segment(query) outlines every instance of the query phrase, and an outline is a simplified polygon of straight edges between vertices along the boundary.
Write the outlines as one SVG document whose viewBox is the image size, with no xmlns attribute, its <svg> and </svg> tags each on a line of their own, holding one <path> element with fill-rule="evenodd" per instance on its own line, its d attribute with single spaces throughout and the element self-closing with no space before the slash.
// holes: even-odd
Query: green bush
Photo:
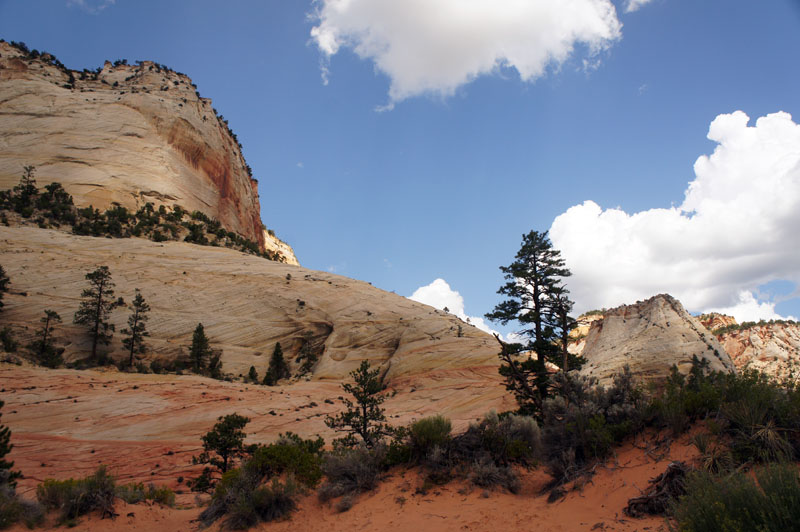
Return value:
<svg viewBox="0 0 800 532">
<path fill-rule="evenodd" d="M 675 504 L 673 510 L 678 530 L 688 532 L 725 531 L 738 531 L 781 532 L 800 529 L 800 479 L 796 466 L 792 464 L 770 465 L 756 472 L 757 484 L 748 474 L 739 472 L 723 477 L 716 477 L 708 473 L 697 473 L 690 475 L 687 481 L 687 492 Z"/>
<path fill-rule="evenodd" d="M 247 528 L 260 522 L 273 520 L 288 514 L 295 506 L 294 495 L 300 490 L 295 478 L 303 485 L 313 487 L 318 483 L 322 475 L 322 449 L 325 442 L 321 439 L 303 439 L 291 432 L 280 435 L 276 443 L 256 448 L 251 457 L 238 468 L 225 472 L 217 484 L 211 503 L 200 517 L 206 526 L 223 517 L 225 525 L 231 528 Z M 285 474 L 287 479 L 284 483 L 278 482 L 278 477 Z M 264 483 L 271 480 L 270 486 Z"/>
<path fill-rule="evenodd" d="M 118 486 L 116 489 L 116 496 L 130 504 L 135 504 L 146 500 L 153 501 L 166 506 L 173 507 L 175 502 L 175 493 L 169 488 L 165 486 L 157 487 L 151 483 L 147 487 L 142 483 L 134 483 Z"/>
<path fill-rule="evenodd" d="M 452 445 L 454 456 L 457 461 L 468 464 L 478 462 L 488 456 L 495 464 L 504 466 L 514 463 L 528 465 L 533 462 L 540 449 L 540 431 L 536 422 L 532 417 L 512 414 L 506 415 L 501 419 L 496 412 L 492 411 L 485 415 L 484 419 L 480 423 L 471 425 L 466 432 L 454 438 Z"/>
<path fill-rule="evenodd" d="M 409 439 L 412 455 L 420 459 L 426 457 L 431 452 L 434 447 L 447 448 L 451 439 L 451 434 L 452 426 L 450 421 L 441 415 L 437 415 L 420 419 L 412 424 L 409 431 Z"/>
<path fill-rule="evenodd" d="M 91 475 L 82 479 L 70 479 L 61 481 L 52 479 L 47 479 L 37 487 L 37 500 L 46 508 L 50 510 L 58 510 L 61 514 L 60 518 L 62 522 L 74 519 L 91 511 L 99 510 L 105 515 L 113 515 L 113 505 L 116 492 L 114 479 L 106 470 L 105 466 L 101 466 Z"/>
</svg>

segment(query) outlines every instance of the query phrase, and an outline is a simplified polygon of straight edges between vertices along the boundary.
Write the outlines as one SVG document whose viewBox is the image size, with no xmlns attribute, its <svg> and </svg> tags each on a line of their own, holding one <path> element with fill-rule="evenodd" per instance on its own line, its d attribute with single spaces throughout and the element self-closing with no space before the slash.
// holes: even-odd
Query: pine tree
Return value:
<svg viewBox="0 0 800 532">
<path fill-rule="evenodd" d="M 546 232 L 532 231 L 523 237 L 521 247 L 511 265 L 500 267 L 507 282 L 497 292 L 508 297 L 496 306 L 493 312 L 486 314 L 487 318 L 505 325 L 512 321 L 520 323 L 523 328 L 517 333 L 530 339 L 525 346 L 514 346 L 501 342 L 500 358 L 503 362 L 499 371 L 505 378 L 507 389 L 514 393 L 522 413 L 538 416 L 541 412 L 542 401 L 548 396 L 549 376 L 545 362 L 551 362 L 559 366 L 563 365 L 563 354 L 556 344 L 557 313 L 553 311 L 557 305 L 558 293 L 566 297 L 566 292 L 561 284 L 562 279 L 571 275 L 558 250 L 554 249 Z M 532 350 L 537 354 L 535 359 L 518 353 L 523 349 Z"/>
<path fill-rule="evenodd" d="M 89 281 L 90 287 L 82 292 L 82 299 L 79 309 L 74 316 L 74 323 L 89 327 L 92 338 L 92 351 L 91 356 L 93 361 L 97 361 L 97 343 L 109 344 L 114 330 L 114 325 L 108 322 L 108 318 L 111 311 L 122 303 L 121 300 L 114 301 L 114 284 L 111 279 L 111 275 L 107 266 L 101 266 L 94 271 L 86 274 L 85 278 Z"/>
<path fill-rule="evenodd" d="M 4 306 L 3 299 L 4 295 L 9 291 L 8 285 L 10 284 L 10 280 L 2 266 L 0 266 L 0 313 Z"/>
<path fill-rule="evenodd" d="M 205 334 L 202 323 L 199 323 L 193 334 L 192 343 L 190 349 L 190 358 L 194 372 L 199 374 L 204 373 L 207 369 L 212 353 L 209 345 L 209 341 Z"/>
<path fill-rule="evenodd" d="M 268 369 L 263 380 L 263 384 L 270 386 L 274 386 L 279 380 L 290 377 L 291 374 L 282 352 L 281 344 L 278 342 L 275 346 L 273 353 L 271 357 Z"/>
<path fill-rule="evenodd" d="M 5 456 L 13 449 L 13 444 L 10 443 L 10 439 L 11 433 L 9 428 L 0 424 L 0 485 L 6 485 L 12 488 L 16 488 L 16 479 L 21 478 L 21 472 L 12 470 L 14 462 L 5 460 Z M 4 402 L 0 400 L 0 408 L 4 406 Z"/>
<path fill-rule="evenodd" d="M 122 342 L 124 347 L 129 350 L 129 367 L 133 367 L 134 353 L 143 353 L 147 350 L 144 342 L 144 338 L 150 335 L 146 330 L 146 323 L 149 318 L 147 314 L 151 308 L 145 301 L 139 290 L 136 288 L 134 299 L 132 303 L 132 312 L 128 319 L 129 328 L 120 331 L 127 336 Z"/>
<path fill-rule="evenodd" d="M 378 376 L 380 369 L 371 370 L 369 362 L 364 360 L 358 368 L 349 374 L 354 380 L 354 384 L 342 384 L 343 390 L 353 396 L 355 401 L 345 398 L 344 403 L 347 410 L 335 416 L 327 416 L 325 420 L 326 425 L 338 432 L 346 432 L 346 436 L 335 441 L 336 446 L 354 447 L 358 442 L 355 436 L 359 436 L 367 448 L 372 448 L 383 440 L 384 436 L 390 436 L 396 432 L 386 421 L 384 410 L 380 405 L 385 401 L 386 396 L 380 393 L 385 389 Z"/>
<path fill-rule="evenodd" d="M 258 384 L 258 374 L 254 366 L 251 366 L 249 370 L 248 376 L 248 380 L 254 384 Z"/>
<path fill-rule="evenodd" d="M 55 328 L 55 325 L 62 322 L 60 315 L 54 311 L 47 309 L 44 316 L 40 320 L 43 325 L 40 339 L 34 342 L 33 346 L 37 352 L 40 363 L 48 367 L 53 368 L 58 367 L 63 361 L 59 353 L 58 354 L 52 344 L 52 334 Z"/>
<path fill-rule="evenodd" d="M 235 413 L 219 418 L 212 430 L 202 437 L 204 451 L 198 456 L 193 458 L 193 463 L 209 464 L 215 467 L 223 474 L 228 471 L 232 461 L 246 452 L 243 442 L 246 434 L 243 430 L 250 419 Z"/>
<path fill-rule="evenodd" d="M 552 305 L 552 320 L 558 333 L 557 335 L 561 361 L 557 365 L 565 372 L 570 370 L 579 369 L 584 362 L 584 360 L 581 356 L 572 354 L 568 352 L 569 340 L 569 333 L 576 327 L 577 321 L 570 314 L 573 308 L 573 303 L 568 296 L 569 291 L 562 287 L 557 287 L 553 290 Z"/>
</svg>

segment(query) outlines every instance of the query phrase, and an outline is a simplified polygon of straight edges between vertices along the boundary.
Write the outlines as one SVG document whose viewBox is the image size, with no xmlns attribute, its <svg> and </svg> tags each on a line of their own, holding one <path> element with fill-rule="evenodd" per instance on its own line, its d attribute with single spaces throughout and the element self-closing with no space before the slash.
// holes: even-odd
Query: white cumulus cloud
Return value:
<svg viewBox="0 0 800 532">
<path fill-rule="evenodd" d="M 560 250 L 573 275 L 567 282 L 579 311 L 628 303 L 666 291 L 680 299 L 688 309 L 698 311 L 724 309 L 741 321 L 776 317 L 773 304 L 756 301 L 754 294 L 760 285 L 778 279 L 800 284 L 800 127 L 788 113 L 780 112 L 760 117 L 752 127 L 745 112 L 737 111 L 717 116 L 710 125 L 708 138 L 718 143 L 712 155 L 699 157 L 694 165 L 695 179 L 689 183 L 683 203 L 679 207 L 660 208 L 629 214 L 618 208 L 604 209 L 592 201 L 573 206 L 554 220 L 549 233 L 555 248 Z"/>
<path fill-rule="evenodd" d="M 464 302 L 463 298 L 460 293 L 452 289 L 444 279 L 438 278 L 428 285 L 419 288 L 408 298 L 410 299 L 433 307 L 442 310 L 447 308 L 450 313 L 471 324 L 479 329 L 488 333 L 498 333 L 488 326 L 482 317 L 469 316 L 465 313 Z"/>
<path fill-rule="evenodd" d="M 614 6 L 610 0 L 362 0 L 316 0 L 316 8 L 311 17 L 315 24 L 311 31 L 311 38 L 326 59 L 347 47 L 362 58 L 373 62 L 376 68 L 390 79 L 389 106 L 404 99 L 421 94 L 449 96 L 460 86 L 480 76 L 506 68 L 515 70 L 523 81 L 532 81 L 543 75 L 549 67 L 556 68 L 571 56 L 577 46 L 584 46 L 590 57 L 607 48 L 621 37 L 621 26 Z M 327 84 L 330 74 L 327 62 L 322 63 L 323 80 Z M 630 0 L 640 4 L 643 0 Z"/>
</svg>

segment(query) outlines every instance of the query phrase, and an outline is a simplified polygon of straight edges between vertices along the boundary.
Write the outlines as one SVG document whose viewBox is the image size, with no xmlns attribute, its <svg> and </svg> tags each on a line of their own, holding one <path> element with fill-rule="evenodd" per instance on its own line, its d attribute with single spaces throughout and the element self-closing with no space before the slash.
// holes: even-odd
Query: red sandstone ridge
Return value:
<svg viewBox="0 0 800 532">
<path fill-rule="evenodd" d="M 0 45 L 0 167 L 0 189 L 8 189 L 18 183 L 25 165 L 35 165 L 39 187 L 54 181 L 62 183 L 80 208 L 90 205 L 103 209 L 115 202 L 133 210 L 146 202 L 169 205 L 178 204 L 191 211 L 196 210 L 218 219 L 224 227 L 258 243 L 262 250 L 280 248 L 290 263 L 296 262 L 290 248 L 278 240 L 266 235 L 261 219 L 257 183 L 251 176 L 237 140 L 224 119 L 214 110 L 210 99 L 201 97 L 189 77 L 147 60 L 133 65 L 106 62 L 98 71 L 74 71 L 67 69 L 49 54 L 33 55 L 2 41 Z"/>
<path fill-rule="evenodd" d="M 700 321 L 715 334 L 738 369 L 755 369 L 779 378 L 796 377 L 800 369 L 800 324 L 792 321 L 746 322 L 738 324 L 734 317 L 712 313 L 700 316 Z"/>
</svg>

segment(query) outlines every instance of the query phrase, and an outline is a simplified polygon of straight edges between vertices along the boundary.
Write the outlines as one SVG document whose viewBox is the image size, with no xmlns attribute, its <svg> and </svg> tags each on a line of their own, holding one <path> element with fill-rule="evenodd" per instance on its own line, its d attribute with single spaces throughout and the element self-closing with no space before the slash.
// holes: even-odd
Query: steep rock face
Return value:
<svg viewBox="0 0 800 532">
<path fill-rule="evenodd" d="M 718 314 L 710 314 L 699 317 L 711 331 L 721 330 L 717 337 L 738 369 L 755 369 L 776 377 L 787 377 L 800 374 L 800 324 L 789 322 L 779 322 L 738 325 L 734 317 Z"/>
<path fill-rule="evenodd" d="M 177 204 L 191 211 L 198 210 L 219 220 L 227 229 L 238 233 L 266 248 L 256 181 L 252 178 L 237 141 L 224 120 L 217 116 L 210 99 L 201 98 L 190 78 L 149 61 L 134 65 L 106 63 L 99 71 L 72 71 L 62 67 L 51 55 L 32 56 L 7 43 L 0 43 L 0 188 L 7 189 L 18 183 L 25 165 L 36 166 L 36 178 L 40 186 L 55 181 L 61 182 L 80 208 L 90 205 L 103 209 L 116 202 L 132 210 L 147 202 L 170 205 Z M 292 254 L 287 260 L 297 262 Z"/>
<path fill-rule="evenodd" d="M 55 335 L 58 345 L 66 346 L 65 359 L 83 358 L 91 351 L 87 331 L 71 323 L 86 283 L 84 275 L 102 265 L 108 266 L 116 286 L 116 295 L 130 302 L 137 287 L 151 306 L 148 344 L 152 350 L 144 359 L 185 357 L 195 325 L 202 322 L 213 347 L 223 349 L 223 370 L 230 375 L 246 374 L 252 364 L 263 377 L 275 344 L 279 342 L 294 371 L 301 365 L 295 359 L 303 349 L 320 357 L 312 370 L 315 379 L 343 379 L 364 360 L 381 367 L 389 380 L 417 374 L 431 375 L 438 371 L 488 367 L 495 373 L 498 362 L 496 341 L 492 337 L 446 313 L 355 280 L 272 261 L 226 249 L 177 242 L 157 243 L 141 239 L 113 239 L 86 237 L 31 227 L 0 227 L 0 246 L 3 250 L 2 264 L 11 280 L 11 292 L 4 300 L 3 319 L 23 342 L 31 341 L 45 309 L 53 309 L 64 318 Z M 118 331 L 127 326 L 128 308 L 115 309 L 111 319 Z M 108 350 L 117 360 L 125 357 L 118 332 Z"/>
<path fill-rule="evenodd" d="M 734 371 L 734 365 L 717 339 L 695 318 L 688 314 L 679 301 L 668 295 L 663 294 L 632 305 L 625 305 L 606 311 L 602 320 L 594 321 L 591 325 L 582 354 L 588 360 L 581 372 L 597 377 L 601 383 L 608 383 L 613 375 L 621 371 L 626 364 L 642 381 L 658 379 L 668 375 L 672 364 L 684 372 L 688 371 L 693 355 L 709 361 L 712 370 Z"/>
</svg>

